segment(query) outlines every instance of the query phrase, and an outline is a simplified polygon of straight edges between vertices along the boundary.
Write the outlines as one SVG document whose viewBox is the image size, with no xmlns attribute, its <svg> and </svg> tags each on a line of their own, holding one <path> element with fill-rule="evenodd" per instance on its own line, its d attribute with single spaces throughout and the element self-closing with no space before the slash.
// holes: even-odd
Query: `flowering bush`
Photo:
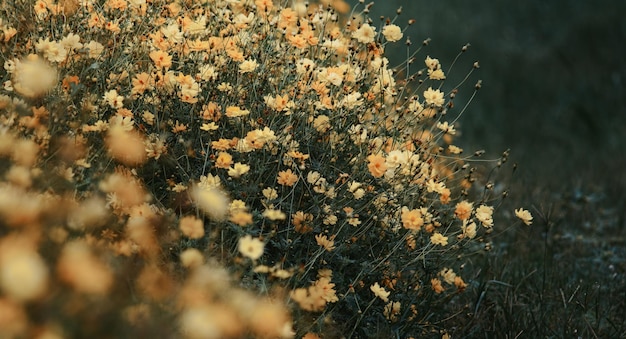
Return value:
<svg viewBox="0 0 626 339">
<path fill-rule="evenodd" d="M 403 37 L 402 29 L 390 21 L 377 26 L 367 17 L 368 7 L 356 7 L 350 16 L 345 1 L 282 4 L 269 0 L 164 1 L 156 0 L 39 0 L 34 3 L 3 2 L 0 20 L 4 86 L 0 98 L 0 151 L 3 181 L 0 185 L 1 242 L 0 297 L 0 333 L 6 337 L 47 333 L 65 336 L 136 335 L 182 335 L 193 338 L 288 337 L 339 332 L 347 336 L 369 336 L 382 324 L 403 333 L 418 335 L 436 329 L 432 321 L 437 305 L 444 305 L 471 284 L 461 270 L 469 254 L 489 246 L 483 237 L 494 228 L 492 183 L 475 199 L 470 193 L 476 176 L 468 161 L 481 153 L 465 156 L 453 142 L 456 118 L 448 119 L 458 86 L 444 94 L 445 73 L 437 59 L 427 57 L 421 66 L 413 57 L 400 67 L 391 69 L 383 50 Z M 533 218 L 521 209 L 517 212 L 527 224 Z"/>
</svg>

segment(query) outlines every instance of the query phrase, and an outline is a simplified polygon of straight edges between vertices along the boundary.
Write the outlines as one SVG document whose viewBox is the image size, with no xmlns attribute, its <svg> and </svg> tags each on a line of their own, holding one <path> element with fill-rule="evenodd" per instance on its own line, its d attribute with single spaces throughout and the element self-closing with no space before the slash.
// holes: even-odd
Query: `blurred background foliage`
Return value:
<svg viewBox="0 0 626 339">
<path fill-rule="evenodd" d="M 417 20 L 404 34 L 412 40 L 411 50 L 419 47 L 424 39 L 431 38 L 431 43 L 417 56 L 420 61 L 427 55 L 440 59 L 445 71 L 463 45 L 470 42 L 471 46 L 448 75 L 450 87 L 464 77 L 474 61 L 479 61 L 481 67 L 475 77 L 483 80 L 483 87 L 460 121 L 462 136 L 455 142 L 470 151 L 483 148 L 493 155 L 511 147 L 511 159 L 520 164 L 519 171 L 522 181 L 555 190 L 564 186 L 600 188 L 612 197 L 621 198 L 626 187 L 626 148 L 624 144 L 626 140 L 626 65 L 623 61 L 626 41 L 626 22 L 622 19 L 626 9 L 626 2 L 609 0 L 589 1 L 510 1 L 505 0 L 483 1 L 451 0 L 444 1 L 400 0 L 376 1 L 371 13 L 372 18 L 383 16 L 391 18 L 401 6 L 402 13 L 395 22 L 403 28 L 409 19 Z M 398 44 L 386 51 L 394 65 L 404 62 L 407 57 L 407 49 Z M 459 94 L 457 102 L 463 103 L 472 92 L 469 88 Z"/>
</svg>

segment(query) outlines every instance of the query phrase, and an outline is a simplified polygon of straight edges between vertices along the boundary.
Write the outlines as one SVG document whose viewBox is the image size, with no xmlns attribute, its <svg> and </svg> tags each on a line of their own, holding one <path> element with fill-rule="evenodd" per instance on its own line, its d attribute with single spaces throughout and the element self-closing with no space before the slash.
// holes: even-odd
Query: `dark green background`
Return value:
<svg viewBox="0 0 626 339">
<path fill-rule="evenodd" d="M 498 154 L 507 148 L 511 148 L 511 159 L 519 164 L 518 176 L 529 185 L 537 185 L 556 190 L 580 187 L 598 187 L 622 198 L 626 184 L 626 146 L 626 98 L 624 89 L 626 84 L 625 46 L 626 42 L 626 1 L 610 0 L 589 1 L 497 0 L 483 1 L 451 0 L 445 1 L 388 0 L 376 2 L 370 14 L 377 25 L 381 15 L 394 19 L 396 9 L 402 6 L 403 10 L 396 23 L 403 28 L 409 19 L 417 20 L 405 33 L 413 42 L 413 49 L 418 47 L 424 39 L 431 38 L 432 42 L 419 53 L 418 61 L 428 55 L 439 58 L 445 71 L 463 45 L 470 42 L 471 46 L 448 76 L 449 86 L 464 77 L 474 61 L 480 61 L 480 68 L 470 85 L 478 79 L 483 79 L 483 86 L 477 98 L 460 120 L 462 135 L 456 142 L 468 150 L 485 149 L 492 154 Z M 386 48 L 394 66 L 406 60 L 405 44 L 397 43 Z M 471 94 L 471 86 L 465 89 L 465 96 Z"/>
</svg>

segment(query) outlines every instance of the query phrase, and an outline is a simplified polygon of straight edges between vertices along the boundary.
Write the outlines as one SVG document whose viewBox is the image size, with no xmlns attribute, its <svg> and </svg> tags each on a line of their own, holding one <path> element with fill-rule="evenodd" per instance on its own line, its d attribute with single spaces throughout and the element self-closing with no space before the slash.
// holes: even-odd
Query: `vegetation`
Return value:
<svg viewBox="0 0 626 339">
<path fill-rule="evenodd" d="M 496 159 L 484 159 L 484 151 L 466 151 L 455 145 L 456 123 L 483 84 L 473 76 L 479 68 L 477 61 L 460 83 L 449 84 L 445 78 L 455 64 L 447 66 L 426 54 L 428 40 L 416 48 L 403 34 L 402 15 L 380 21 L 367 17 L 371 6 L 360 3 L 352 8 L 342 0 L 317 3 L 238 0 L 195 1 L 125 0 L 5 1 L 0 8 L 0 53 L 3 63 L 0 109 L 0 337 L 42 337 L 335 338 L 402 337 L 623 336 L 626 325 L 618 316 L 625 307 L 623 252 L 612 239 L 599 243 L 566 233 L 558 227 L 586 207 L 593 222 L 617 215 L 599 210 L 593 196 L 563 197 L 555 206 L 534 205 L 535 197 L 511 200 L 508 185 L 518 192 L 506 150 Z M 408 49 L 410 57 L 394 68 L 384 54 L 393 45 Z M 609 220 L 592 232 L 619 231 L 618 221 Z M 598 262 L 561 260 L 578 255 L 602 259 Z M 468 102 L 455 102 L 460 91 L 468 92 Z M 592 268 L 592 279 L 574 274 Z M 456 58 L 464 58 L 469 46 L 463 46 Z M 622 299 L 607 299 L 608 293 L 622 295 Z"/>
</svg>

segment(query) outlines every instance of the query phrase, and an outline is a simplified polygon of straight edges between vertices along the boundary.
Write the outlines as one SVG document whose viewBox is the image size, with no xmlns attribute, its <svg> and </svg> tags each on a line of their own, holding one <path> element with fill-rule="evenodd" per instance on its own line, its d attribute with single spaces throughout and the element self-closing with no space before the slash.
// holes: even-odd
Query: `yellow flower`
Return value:
<svg viewBox="0 0 626 339">
<path fill-rule="evenodd" d="M 202 253 L 197 249 L 193 248 L 189 248 L 181 252 L 179 257 L 182 265 L 187 268 L 194 268 L 198 267 L 204 263 L 204 257 Z"/>
<path fill-rule="evenodd" d="M 532 223 L 533 218 L 530 212 L 521 208 L 515 210 L 515 215 L 523 222 L 527 225 L 531 225 Z"/>
<path fill-rule="evenodd" d="M 402 211 L 401 218 L 404 228 L 412 230 L 419 230 L 424 223 L 421 212 L 418 209 L 408 210 L 408 208 L 403 208 Z"/>
<path fill-rule="evenodd" d="M 473 239 L 476 235 L 476 223 L 472 222 L 468 224 L 468 220 L 463 220 L 462 230 L 463 232 L 463 236 L 470 238 L 468 239 Z"/>
<path fill-rule="evenodd" d="M 435 244 L 436 245 L 446 246 L 448 243 L 448 237 L 444 236 L 440 233 L 434 233 L 431 237 L 431 243 Z"/>
<path fill-rule="evenodd" d="M 483 226 L 488 228 L 493 226 L 493 218 L 492 220 L 493 207 L 484 205 L 481 205 L 480 207 L 476 209 L 475 214 L 476 218 L 481 222 Z"/>
<path fill-rule="evenodd" d="M 311 225 L 313 220 L 313 215 L 309 213 L 305 213 L 301 211 L 298 211 L 294 214 L 292 214 L 292 222 L 294 226 L 295 231 L 299 233 L 307 233 L 312 231 L 313 229 Z"/>
<path fill-rule="evenodd" d="M 229 168 L 228 173 L 229 176 L 233 178 L 238 178 L 245 174 L 250 170 L 250 166 L 248 165 L 237 162 L 238 163 L 235 163 L 233 167 Z"/>
<path fill-rule="evenodd" d="M 376 35 L 375 31 L 375 27 L 373 27 L 366 23 L 364 23 L 357 30 L 352 33 L 352 38 L 353 38 L 360 42 L 365 44 L 373 42 Z"/>
<path fill-rule="evenodd" d="M 166 52 L 159 50 L 157 50 L 150 53 L 149 56 L 154 63 L 156 67 L 168 69 L 172 64 L 172 57 L 168 54 Z"/>
<path fill-rule="evenodd" d="M 425 64 L 429 69 L 433 70 L 437 69 L 441 67 L 438 59 L 430 58 L 428 55 L 427 58 L 425 60 Z"/>
<path fill-rule="evenodd" d="M 331 251 L 335 248 L 333 238 L 335 237 L 331 237 L 329 240 L 326 235 L 320 235 L 322 234 L 314 236 L 318 245 L 322 247 L 327 251 Z"/>
<path fill-rule="evenodd" d="M 453 284 L 455 280 L 456 276 L 456 274 L 452 269 L 448 268 L 443 268 L 439 273 L 439 275 L 443 278 L 445 282 L 449 284 Z"/>
<path fill-rule="evenodd" d="M 261 214 L 266 218 L 272 220 L 282 220 L 286 219 L 286 216 L 282 211 L 274 209 L 267 209 Z"/>
<path fill-rule="evenodd" d="M 388 298 L 391 292 L 387 291 L 376 282 L 375 284 L 370 286 L 370 290 L 375 294 L 375 296 L 379 298 L 385 302 L 388 302 Z"/>
<path fill-rule="evenodd" d="M 193 189 L 191 193 L 192 198 L 198 207 L 200 209 L 213 220 L 224 220 L 229 209 L 229 199 L 223 191 L 216 186 L 211 186 L 201 181 L 202 186 Z M 209 182 L 206 178 L 205 181 Z"/>
<path fill-rule="evenodd" d="M 445 290 L 442 285 L 440 280 L 436 278 L 432 278 L 434 279 L 431 279 L 431 285 L 434 292 L 438 294 L 442 293 Z"/>
<path fill-rule="evenodd" d="M 298 181 L 298 177 L 297 175 L 293 173 L 291 169 L 287 169 L 286 171 L 281 171 L 278 173 L 277 182 L 278 184 L 286 186 L 292 186 Z"/>
<path fill-rule="evenodd" d="M 471 203 L 465 200 L 464 200 L 456 204 L 454 215 L 460 220 L 468 220 L 471 215 L 473 208 L 473 203 Z"/>
<path fill-rule="evenodd" d="M 218 158 L 217 158 L 215 162 L 215 166 L 218 168 L 228 169 L 232 164 L 232 157 L 229 153 L 225 152 L 219 152 Z"/>
<path fill-rule="evenodd" d="M 442 80 L 446 79 L 446 77 L 442 69 L 438 68 L 440 69 L 432 70 L 429 69 L 428 72 L 429 79 L 434 80 Z"/>
<path fill-rule="evenodd" d="M 197 218 L 193 216 L 186 216 L 181 218 L 179 222 L 179 227 L 182 233 L 187 237 L 191 239 L 198 239 L 203 237 L 205 233 L 203 224 L 202 220 Z"/>
<path fill-rule="evenodd" d="M 444 93 L 439 90 L 438 89 L 434 90 L 430 87 L 425 91 L 424 90 L 423 96 L 427 105 L 431 105 L 437 107 L 441 107 L 444 103 L 445 102 L 444 97 Z"/>
<path fill-rule="evenodd" d="M 244 74 L 244 73 L 253 72 L 258 66 L 258 64 L 256 60 L 246 60 L 239 65 L 239 73 Z"/>
<path fill-rule="evenodd" d="M 231 216 L 229 219 L 232 222 L 240 226 L 244 226 L 249 225 L 253 223 L 253 215 L 245 211 L 235 211 Z"/>
<path fill-rule="evenodd" d="M 271 200 L 278 198 L 278 195 L 276 190 L 270 187 L 268 187 L 264 189 L 263 188 L 262 193 L 263 195 L 266 199 Z"/>
<path fill-rule="evenodd" d="M 402 30 L 399 26 L 392 24 L 385 26 L 382 31 L 382 33 L 388 41 L 394 42 L 400 40 L 403 36 Z"/>
<path fill-rule="evenodd" d="M 249 111 L 248 110 L 244 110 L 237 106 L 230 106 L 226 108 L 226 112 L 225 115 L 232 118 L 234 117 L 238 117 L 248 115 L 249 113 Z"/>
<path fill-rule="evenodd" d="M 57 70 L 53 68 L 45 62 L 35 55 L 32 55 L 16 64 L 12 77 L 14 89 L 20 94 L 27 97 L 39 97 L 46 93 L 55 87 L 58 81 Z"/>
<path fill-rule="evenodd" d="M 385 173 L 387 169 L 387 167 L 386 162 L 384 157 L 380 155 L 371 155 L 367 157 L 368 162 L 368 169 L 372 175 L 373 176 L 377 178 L 378 178 L 382 177 Z"/>
<path fill-rule="evenodd" d="M 264 243 L 257 238 L 252 238 L 249 234 L 239 239 L 238 244 L 238 249 L 240 253 L 244 256 L 249 258 L 253 260 L 257 260 L 263 255 L 264 249 Z"/>
</svg>

